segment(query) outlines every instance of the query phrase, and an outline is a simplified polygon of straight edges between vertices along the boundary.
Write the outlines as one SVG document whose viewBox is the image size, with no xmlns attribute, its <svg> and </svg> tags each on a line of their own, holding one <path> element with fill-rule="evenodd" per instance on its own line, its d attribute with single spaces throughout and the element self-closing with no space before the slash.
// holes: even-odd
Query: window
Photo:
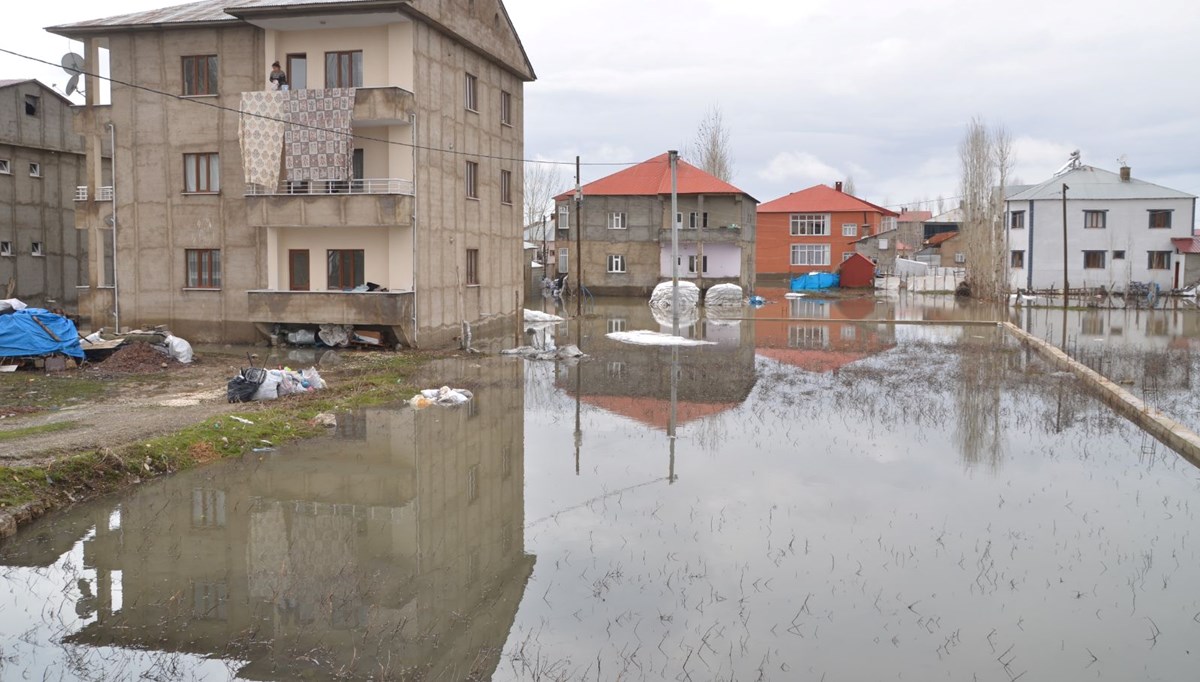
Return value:
<svg viewBox="0 0 1200 682">
<path fill-rule="evenodd" d="M 1170 268 L 1171 255 L 1171 251 L 1150 251 L 1148 254 L 1148 269 L 1155 270 L 1166 270 Z"/>
<path fill-rule="evenodd" d="M 789 316 L 793 318 L 830 318 L 830 307 L 826 301 L 818 299 L 802 298 L 788 299 L 789 305 Z"/>
<path fill-rule="evenodd" d="M 12 247 L 12 241 L 0 241 L 0 256 L 13 256 Z"/>
<path fill-rule="evenodd" d="M 1107 211 L 1095 210 L 1084 210 L 1084 227 L 1087 229 L 1102 229 L 1106 228 L 1106 219 Z"/>
<path fill-rule="evenodd" d="M 512 172 L 508 170 L 500 170 L 500 187 L 501 203 L 506 204 L 512 204 L 512 188 L 511 186 Z"/>
<path fill-rule="evenodd" d="M 466 249 L 466 284 L 469 286 L 480 285 L 479 272 L 479 249 Z"/>
<path fill-rule="evenodd" d="M 185 193 L 215 193 L 219 191 L 219 154 L 214 153 L 183 154 L 184 164 Z"/>
<path fill-rule="evenodd" d="M 32 177 L 38 178 L 42 177 L 40 163 L 32 162 L 29 165 L 29 175 Z"/>
<path fill-rule="evenodd" d="M 289 250 L 288 254 L 289 270 L 289 290 L 296 291 L 306 291 L 310 290 L 310 277 L 309 250 Z"/>
<path fill-rule="evenodd" d="M 828 346 L 828 327 L 821 325 L 791 325 L 788 329 L 788 345 L 792 348 L 823 348 Z"/>
<path fill-rule="evenodd" d="M 467 110 L 473 111 L 477 111 L 477 93 L 478 85 L 476 76 L 466 72 L 465 77 L 464 105 Z"/>
<path fill-rule="evenodd" d="M 1010 267 L 1019 269 L 1025 267 L 1025 250 L 1013 250 L 1010 255 Z"/>
<path fill-rule="evenodd" d="M 894 216 L 885 216 L 881 218 L 880 230 L 884 231 L 896 229 L 897 225 L 897 218 Z M 864 226 L 864 233 L 865 231 L 868 226 Z"/>
<path fill-rule="evenodd" d="M 830 244 L 791 244 L 791 265 L 796 266 L 821 266 L 830 264 Z"/>
<path fill-rule="evenodd" d="M 9 159 L 0 159 L 0 174 L 11 174 L 11 170 L 10 163 Z"/>
<path fill-rule="evenodd" d="M 39 241 L 35 241 L 31 243 L 31 256 L 44 256 L 43 247 L 43 243 Z"/>
<path fill-rule="evenodd" d="M 620 254 L 609 254 L 608 259 L 607 271 L 610 273 L 626 273 L 626 265 L 625 256 Z"/>
<path fill-rule="evenodd" d="M 569 248 L 563 247 L 558 250 L 557 268 L 559 273 L 565 273 L 569 271 L 568 267 L 569 263 L 568 261 L 569 257 Z"/>
<path fill-rule="evenodd" d="M 703 213 L 702 217 L 696 212 L 691 212 L 689 220 L 689 228 L 694 229 L 698 227 L 698 218 L 699 220 L 699 226 L 707 229 L 709 225 L 708 220 L 708 212 Z"/>
<path fill-rule="evenodd" d="M 307 89 L 307 57 L 306 53 L 298 53 L 286 55 L 286 62 L 288 81 L 291 89 Z"/>
<path fill-rule="evenodd" d="M 688 272 L 694 275 L 697 271 L 697 256 L 693 255 L 688 256 Z M 707 273 L 708 270 L 707 266 L 708 256 L 703 256 L 703 273 Z"/>
<path fill-rule="evenodd" d="M 186 249 L 185 253 L 186 257 L 186 288 L 211 289 L 219 289 L 221 285 L 221 258 L 219 249 Z"/>
<path fill-rule="evenodd" d="M 565 203 L 558 207 L 558 215 L 557 228 L 560 230 L 565 230 L 569 229 L 570 217 L 570 205 Z"/>
<path fill-rule="evenodd" d="M 334 250 L 327 250 L 327 290 L 350 290 L 364 284 L 364 249 L 348 249 Z"/>
<path fill-rule="evenodd" d="M 858 233 L 858 225 L 855 223 L 843 223 L 842 226 L 842 236 L 847 237 L 856 237 Z"/>
<path fill-rule="evenodd" d="M 338 51 L 325 53 L 325 88 L 347 88 L 363 86 L 363 51 Z"/>
<path fill-rule="evenodd" d="M 218 82 L 217 55 L 202 55 L 198 56 L 182 56 L 183 96 L 212 95 L 217 94 Z"/>
<path fill-rule="evenodd" d="M 957 264 L 966 264 L 966 257 L 965 253 L 961 252 L 956 252 L 954 256 L 954 262 Z"/>
<path fill-rule="evenodd" d="M 1021 229 L 1025 228 L 1025 211 L 1012 211 L 1010 214 L 1010 229 Z"/>
<path fill-rule="evenodd" d="M 506 91 L 501 91 L 500 104 L 500 121 L 502 125 L 512 126 L 512 94 Z"/>
<path fill-rule="evenodd" d="M 627 214 L 624 212 L 610 212 L 608 216 L 608 229 L 627 229 Z"/>
<path fill-rule="evenodd" d="M 847 260 L 854 255 L 855 251 L 849 251 L 847 252 L 842 252 L 842 261 L 846 261 Z"/>
<path fill-rule="evenodd" d="M 790 234 L 793 236 L 827 236 L 830 234 L 829 227 L 829 216 L 826 214 L 791 214 L 790 219 Z"/>
<path fill-rule="evenodd" d="M 626 363 L 619 361 L 611 361 L 607 363 L 607 376 L 611 378 L 623 378 L 626 374 Z"/>
<path fill-rule="evenodd" d="M 200 488 L 193 488 L 192 528 L 222 528 L 226 526 L 226 496 L 223 490 Z"/>
<path fill-rule="evenodd" d="M 1105 262 L 1106 252 L 1102 251 L 1084 250 L 1084 269 L 1101 269 L 1105 268 Z"/>
<path fill-rule="evenodd" d="M 478 199 L 478 186 L 477 182 L 478 168 L 478 162 L 466 161 L 466 198 Z"/>
<path fill-rule="evenodd" d="M 1126 252 L 1123 250 L 1114 250 L 1112 254 L 1112 260 L 1124 260 L 1126 256 Z"/>
<path fill-rule="evenodd" d="M 1172 220 L 1172 210 L 1149 210 L 1149 228 L 1154 229 L 1170 229 Z"/>
<path fill-rule="evenodd" d="M 889 238 L 878 238 L 878 248 L 882 251 L 888 250 L 889 246 Z"/>
<path fill-rule="evenodd" d="M 624 318 L 609 318 L 607 321 L 607 333 L 612 333 L 623 332 L 627 330 L 627 320 Z"/>
<path fill-rule="evenodd" d="M 40 98 L 37 96 L 28 94 L 24 96 L 25 106 L 25 115 L 34 117 L 38 116 L 40 104 Z"/>
</svg>

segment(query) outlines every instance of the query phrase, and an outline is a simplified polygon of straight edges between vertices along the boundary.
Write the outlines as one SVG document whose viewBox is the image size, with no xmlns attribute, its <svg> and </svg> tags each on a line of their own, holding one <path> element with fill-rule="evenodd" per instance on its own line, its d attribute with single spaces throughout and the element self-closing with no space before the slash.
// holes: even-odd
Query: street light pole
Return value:
<svg viewBox="0 0 1200 682">
<path fill-rule="evenodd" d="M 1068 262 L 1069 264 L 1068 251 L 1067 208 L 1067 191 L 1069 188 L 1067 184 L 1062 183 L 1062 197 L 1063 241 L 1064 284 L 1063 291 L 1063 305 L 1065 310 L 1068 306 L 1069 285 L 1068 276 Z"/>
<path fill-rule="evenodd" d="M 668 155 L 671 177 L 671 209 L 670 213 L 672 244 L 672 307 L 673 315 L 672 332 L 674 336 L 679 336 L 679 251 L 679 236 L 677 172 L 678 150 L 669 150 Z"/>
</svg>

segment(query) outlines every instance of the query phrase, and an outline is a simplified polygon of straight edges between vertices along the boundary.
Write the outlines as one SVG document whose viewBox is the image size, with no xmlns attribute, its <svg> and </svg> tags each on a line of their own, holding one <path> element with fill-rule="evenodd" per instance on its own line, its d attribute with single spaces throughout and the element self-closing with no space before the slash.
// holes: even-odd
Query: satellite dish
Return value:
<svg viewBox="0 0 1200 682">
<path fill-rule="evenodd" d="M 71 76 L 65 88 L 65 94 L 69 96 L 76 92 L 80 77 L 79 73 Z"/>
<path fill-rule="evenodd" d="M 61 59 L 61 65 L 65 72 L 75 77 L 82 75 L 85 67 L 85 60 L 81 55 L 71 52 L 67 52 Z"/>
</svg>

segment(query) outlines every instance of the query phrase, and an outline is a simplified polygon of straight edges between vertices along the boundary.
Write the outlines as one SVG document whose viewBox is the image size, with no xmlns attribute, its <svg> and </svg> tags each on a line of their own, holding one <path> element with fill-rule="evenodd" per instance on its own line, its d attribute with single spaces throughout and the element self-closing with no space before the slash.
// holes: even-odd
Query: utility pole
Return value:
<svg viewBox="0 0 1200 682">
<path fill-rule="evenodd" d="M 582 298 L 583 294 L 582 281 L 583 260 L 582 255 L 581 236 L 583 227 L 582 214 L 582 194 L 580 170 L 580 157 L 576 156 L 576 184 L 575 195 L 576 219 L 576 316 L 582 316 Z"/>
<path fill-rule="evenodd" d="M 1067 184 L 1062 183 L 1062 208 L 1063 230 L 1063 258 L 1064 268 L 1063 272 L 1064 276 L 1063 301 L 1064 311 L 1068 306 L 1069 285 L 1068 278 L 1068 247 L 1067 240 L 1068 236 L 1067 223 L 1067 191 L 1069 188 Z"/>
<path fill-rule="evenodd" d="M 678 150 L 669 150 L 668 155 L 671 177 L 671 209 L 670 213 L 672 244 L 672 320 L 673 336 L 679 336 L 679 238 L 678 231 L 679 227 L 678 212 L 677 177 Z"/>
</svg>

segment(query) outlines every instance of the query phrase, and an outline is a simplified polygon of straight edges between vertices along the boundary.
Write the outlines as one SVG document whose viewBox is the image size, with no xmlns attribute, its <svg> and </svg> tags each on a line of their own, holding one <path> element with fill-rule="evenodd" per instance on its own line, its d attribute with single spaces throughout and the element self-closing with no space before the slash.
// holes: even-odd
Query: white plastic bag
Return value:
<svg viewBox="0 0 1200 682">
<path fill-rule="evenodd" d="M 194 355 L 192 347 L 189 342 L 181 338 L 168 334 L 165 338 L 165 342 L 168 351 L 168 355 L 182 364 L 190 364 L 193 360 Z"/>
</svg>

